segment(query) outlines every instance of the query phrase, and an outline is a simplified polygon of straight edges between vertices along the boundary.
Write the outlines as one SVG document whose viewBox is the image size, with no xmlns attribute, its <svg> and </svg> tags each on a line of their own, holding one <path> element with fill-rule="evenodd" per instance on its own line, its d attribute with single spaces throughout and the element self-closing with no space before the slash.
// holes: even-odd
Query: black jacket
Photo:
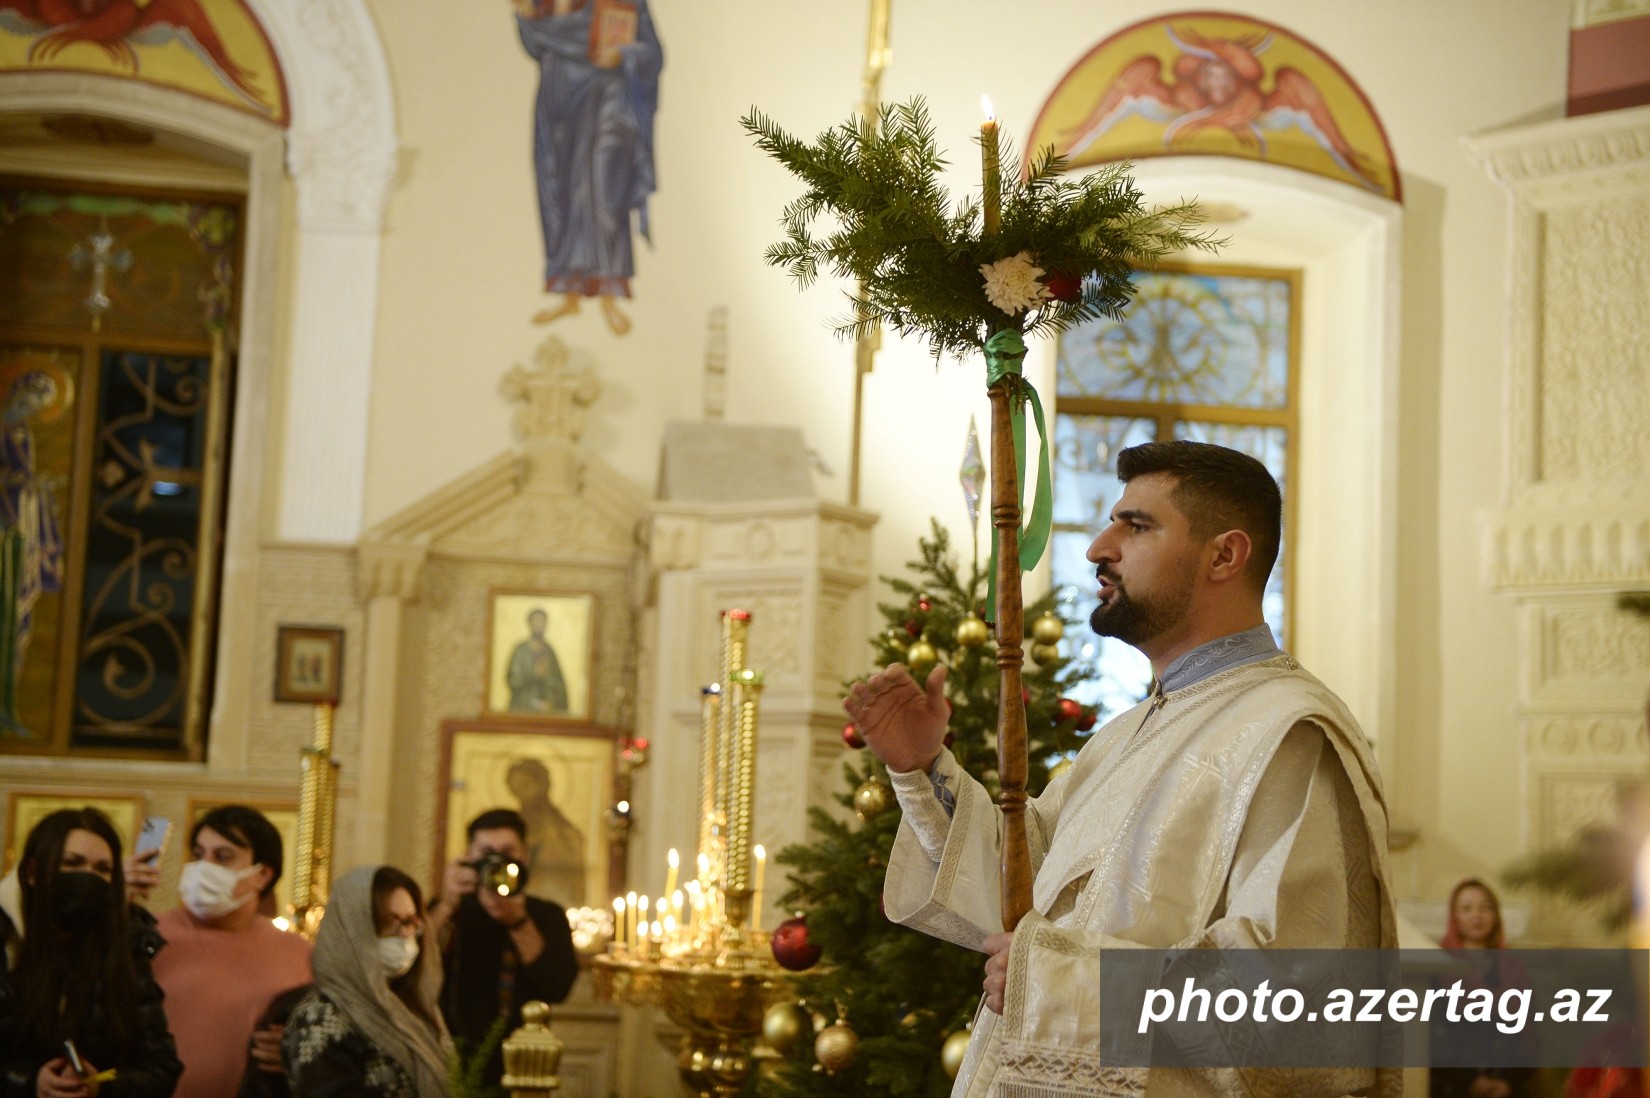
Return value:
<svg viewBox="0 0 1650 1098">
<path fill-rule="evenodd" d="M 129 916 L 133 957 L 137 970 L 136 1026 L 133 1053 L 120 1060 L 110 1042 L 107 1018 L 99 1008 L 75 1038 L 77 1050 L 100 1070 L 116 1068 L 118 1077 L 100 1087 L 99 1098 L 170 1098 L 182 1072 L 164 1010 L 162 992 L 152 975 L 150 960 L 165 943 L 148 912 L 133 906 Z M 37 1073 L 45 1063 L 64 1054 L 62 1047 L 36 1048 L 24 1031 L 20 998 L 11 972 L 0 978 L 0 1098 L 35 1098 Z M 0 940 L 13 930 L 9 918 L 0 912 Z"/>
<path fill-rule="evenodd" d="M 472 896 L 462 899 L 452 921 L 452 936 L 443 956 L 445 975 L 440 1004 L 448 1029 L 467 1055 L 483 1041 L 501 1016 L 508 1017 L 506 1035 L 522 1024 L 521 1005 L 534 999 L 553 1004 L 565 1000 L 579 971 L 565 910 L 555 903 L 527 896 L 527 915 L 537 927 L 546 946 L 535 962 L 524 966 L 515 958 L 509 930 L 492 919 Z M 486 1077 L 495 1081 L 502 1073 L 502 1051 L 495 1048 Z"/>
</svg>

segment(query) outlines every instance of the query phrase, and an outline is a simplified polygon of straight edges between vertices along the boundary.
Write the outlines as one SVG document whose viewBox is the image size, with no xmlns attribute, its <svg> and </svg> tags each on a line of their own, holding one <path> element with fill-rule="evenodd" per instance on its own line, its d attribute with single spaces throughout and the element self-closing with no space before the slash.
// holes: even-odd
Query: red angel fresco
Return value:
<svg viewBox="0 0 1650 1098">
<path fill-rule="evenodd" d="M 1353 150 L 1342 134 L 1314 81 L 1290 66 L 1280 67 L 1273 76 L 1273 89 L 1267 94 L 1260 87 L 1265 72 L 1258 58 L 1272 43 L 1272 36 L 1256 34 L 1234 39 L 1209 39 L 1191 30 L 1166 30 L 1181 52 L 1173 61 L 1171 82 L 1161 80 L 1161 59 L 1147 54 L 1129 62 L 1086 118 L 1066 133 L 1065 157 L 1072 160 L 1120 122 L 1132 116 L 1168 123 L 1163 135 L 1166 148 L 1206 128 L 1228 131 L 1244 146 L 1265 153 L 1265 132 L 1297 128 L 1306 134 L 1344 170 L 1372 189 L 1381 190 L 1364 157 Z"/>
<path fill-rule="evenodd" d="M 260 100 L 250 81 L 251 74 L 230 57 L 199 0 L 0 0 L 0 27 L 21 35 L 40 35 L 29 48 L 28 61 L 48 61 L 73 43 L 88 42 L 102 48 L 112 62 L 138 72 L 138 59 L 133 43 L 158 46 L 176 38 L 192 51 L 230 87 L 256 105 Z"/>
</svg>

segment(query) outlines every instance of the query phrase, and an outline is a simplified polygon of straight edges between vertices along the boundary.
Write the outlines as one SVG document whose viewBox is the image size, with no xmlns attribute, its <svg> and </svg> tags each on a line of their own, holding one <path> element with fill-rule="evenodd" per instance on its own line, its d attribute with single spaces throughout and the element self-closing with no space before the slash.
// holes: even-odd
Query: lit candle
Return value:
<svg viewBox="0 0 1650 1098">
<path fill-rule="evenodd" d="M 675 917 L 678 923 L 682 921 L 684 895 L 682 889 L 674 889 L 671 895 L 670 913 Z"/>
<path fill-rule="evenodd" d="M 670 848 L 667 855 L 667 876 L 663 896 L 668 897 L 676 890 L 679 865 L 679 854 L 676 848 Z"/>
<path fill-rule="evenodd" d="M 982 107 L 987 117 L 980 126 L 983 169 L 983 235 L 990 236 L 996 235 L 1000 222 L 1001 186 L 999 153 L 998 128 L 991 102 L 988 97 L 982 95 Z"/>
<path fill-rule="evenodd" d="M 648 934 L 648 917 L 650 906 L 650 898 L 645 895 L 641 895 L 638 902 L 639 910 L 639 917 L 638 919 L 641 931 L 644 937 Z"/>
<path fill-rule="evenodd" d="M 625 940 L 624 936 L 625 928 L 624 919 L 625 905 L 623 897 L 615 897 L 611 904 L 614 910 L 614 933 L 620 944 L 624 944 Z"/>
<path fill-rule="evenodd" d="M 627 893 L 625 898 L 626 912 L 626 942 L 634 947 L 638 941 L 636 937 L 637 907 L 637 894 L 633 891 Z"/>
<path fill-rule="evenodd" d="M 704 853 L 699 853 L 696 860 L 697 866 L 697 882 L 702 886 L 708 884 L 710 875 L 709 870 L 709 860 L 708 855 Z"/>
<path fill-rule="evenodd" d="M 763 844 L 756 844 L 753 850 L 755 865 L 754 886 L 752 904 L 752 928 L 760 931 L 762 919 L 762 907 L 763 885 L 765 873 L 766 852 Z"/>
</svg>

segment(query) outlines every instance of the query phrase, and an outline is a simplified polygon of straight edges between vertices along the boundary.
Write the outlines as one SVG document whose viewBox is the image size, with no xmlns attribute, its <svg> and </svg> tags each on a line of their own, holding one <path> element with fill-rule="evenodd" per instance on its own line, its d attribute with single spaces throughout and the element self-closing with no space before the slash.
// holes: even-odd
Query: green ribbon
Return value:
<svg viewBox="0 0 1650 1098">
<path fill-rule="evenodd" d="M 1026 347 L 1018 330 L 1007 329 L 995 333 L 985 344 L 988 388 L 1000 382 L 1008 386 L 1015 455 L 1017 500 L 1023 515 L 1025 493 L 1026 437 L 1024 405 L 1030 403 L 1040 440 L 1036 491 L 1032 508 L 1021 530 L 1019 564 L 1021 572 L 1031 571 L 1041 559 L 1051 535 L 1053 506 L 1048 436 L 1043 408 L 1036 390 L 1023 376 L 1022 369 Z M 997 566 L 999 551 L 998 531 L 993 524 L 988 580 L 987 603 L 996 622 L 1001 620 L 997 610 Z"/>
</svg>

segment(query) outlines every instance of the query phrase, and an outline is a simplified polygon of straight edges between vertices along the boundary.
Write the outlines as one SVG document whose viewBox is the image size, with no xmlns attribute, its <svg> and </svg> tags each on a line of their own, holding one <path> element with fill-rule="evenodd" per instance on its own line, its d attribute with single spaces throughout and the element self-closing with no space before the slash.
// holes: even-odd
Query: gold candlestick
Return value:
<svg viewBox="0 0 1650 1098">
<path fill-rule="evenodd" d="M 699 820 L 697 850 L 698 873 L 702 884 L 709 884 L 707 880 L 713 847 L 720 832 L 720 826 L 717 820 L 719 767 L 718 743 L 720 723 L 721 685 L 713 682 L 701 690 L 701 728 L 699 796 Z"/>
<path fill-rule="evenodd" d="M 334 708 L 333 702 L 321 702 L 315 706 L 312 745 L 303 749 L 301 760 L 301 784 L 297 847 L 294 857 L 293 908 L 293 928 L 306 937 L 313 937 L 329 896 L 336 800 L 336 764 L 331 760 Z"/>
<path fill-rule="evenodd" d="M 728 892 L 748 891 L 750 887 L 750 839 L 754 789 L 757 711 L 763 680 L 760 672 L 745 668 L 739 672 L 733 695 L 738 721 L 735 760 L 736 768 L 728 833 L 726 881 Z"/>
</svg>

